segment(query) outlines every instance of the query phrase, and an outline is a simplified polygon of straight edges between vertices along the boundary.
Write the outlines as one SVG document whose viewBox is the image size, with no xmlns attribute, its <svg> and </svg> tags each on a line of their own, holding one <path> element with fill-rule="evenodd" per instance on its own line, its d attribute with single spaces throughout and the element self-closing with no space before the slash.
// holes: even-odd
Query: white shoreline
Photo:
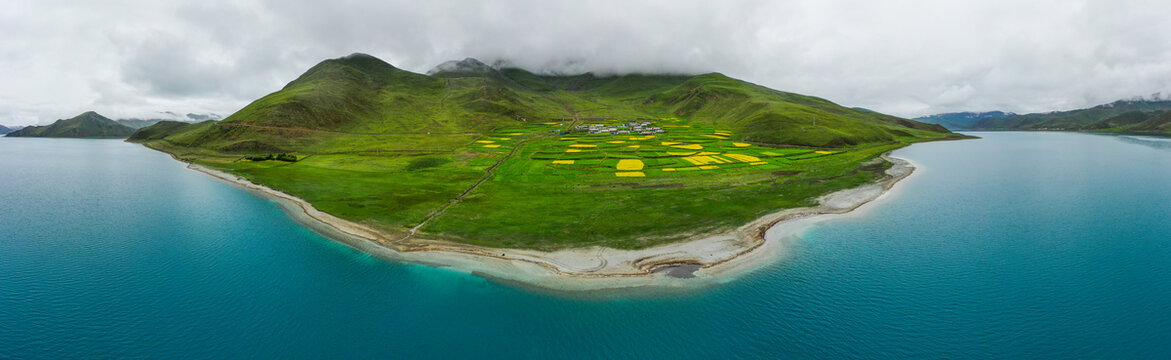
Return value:
<svg viewBox="0 0 1171 360">
<path fill-rule="evenodd" d="M 411 239 L 403 242 L 375 229 L 321 212 L 304 200 L 227 173 L 195 164 L 188 164 L 187 168 L 204 173 L 274 201 L 293 219 L 326 237 L 384 259 L 428 265 L 557 291 L 583 291 L 642 287 L 669 288 L 690 288 L 727 281 L 778 259 L 786 243 L 810 226 L 840 216 L 882 197 L 897 183 L 914 173 L 915 167 L 908 161 L 883 155 L 882 158 L 893 163 L 884 179 L 858 187 L 838 191 L 818 198 L 819 206 L 784 210 L 762 217 L 729 233 L 637 250 L 624 250 L 594 247 L 545 252 L 533 250 L 487 248 L 444 241 Z M 673 264 L 696 264 L 701 266 L 692 279 L 671 277 L 654 271 Z"/>
</svg>

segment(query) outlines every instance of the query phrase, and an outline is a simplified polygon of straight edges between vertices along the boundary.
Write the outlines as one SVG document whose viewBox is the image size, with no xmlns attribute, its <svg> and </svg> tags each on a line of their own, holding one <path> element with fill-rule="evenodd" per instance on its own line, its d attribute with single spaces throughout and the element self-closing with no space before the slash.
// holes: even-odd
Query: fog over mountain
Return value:
<svg viewBox="0 0 1171 360">
<path fill-rule="evenodd" d="M 908 117 L 947 112 L 1000 110 L 1021 113 L 1079 108 L 1171 89 L 1171 23 L 1163 20 L 1171 3 L 1155 1 L 911 1 L 895 2 L 829 1 L 594 1 L 590 2 L 506 1 L 270 1 L 17 1 L 0 8 L 0 71 L 6 78 L 0 89 L 0 123 L 7 125 L 43 124 L 92 109 L 112 117 L 149 119 L 159 112 L 231 114 L 250 101 L 282 87 L 291 78 L 321 60 L 358 52 L 370 53 L 404 69 L 422 73 L 446 61 L 475 58 L 487 64 L 508 64 L 546 73 L 597 73 L 660 72 L 695 74 L 715 71 L 773 88 L 824 97 L 842 104 Z"/>
</svg>

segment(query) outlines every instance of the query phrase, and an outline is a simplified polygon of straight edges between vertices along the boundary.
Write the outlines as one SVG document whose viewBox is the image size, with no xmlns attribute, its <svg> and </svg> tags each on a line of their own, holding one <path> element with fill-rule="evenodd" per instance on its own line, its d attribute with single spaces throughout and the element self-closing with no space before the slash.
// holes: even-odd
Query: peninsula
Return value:
<svg viewBox="0 0 1171 360">
<path fill-rule="evenodd" d="M 608 287 L 600 283 L 625 278 L 626 285 L 647 283 L 654 273 L 681 266 L 700 271 L 683 277 L 711 272 L 763 246 L 763 231 L 776 222 L 799 216 L 847 211 L 876 196 L 910 172 L 910 165 L 882 154 L 914 142 L 964 138 L 940 126 L 838 105 L 824 99 L 774 90 L 715 73 L 699 75 L 542 75 L 515 68 L 493 68 L 473 59 L 445 63 L 425 75 L 398 69 L 370 55 L 356 54 L 319 63 L 283 88 L 252 103 L 223 120 L 198 123 L 163 122 L 140 129 L 129 139 L 170 154 L 197 169 L 277 199 L 294 217 L 325 234 L 377 255 L 455 267 L 521 281 L 534 277 L 594 283 L 577 288 Z"/>
</svg>

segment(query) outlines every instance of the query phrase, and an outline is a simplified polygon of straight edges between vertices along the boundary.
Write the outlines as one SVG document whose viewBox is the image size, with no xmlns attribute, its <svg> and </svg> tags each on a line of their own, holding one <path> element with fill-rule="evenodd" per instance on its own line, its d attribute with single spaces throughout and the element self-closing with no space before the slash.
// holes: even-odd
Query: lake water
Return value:
<svg viewBox="0 0 1171 360">
<path fill-rule="evenodd" d="M 857 214 L 812 227 L 799 237 L 781 260 L 727 284 L 679 293 L 573 296 L 534 292 L 451 271 L 382 261 L 320 237 L 286 217 L 275 204 L 184 167 L 166 155 L 135 145 L 112 140 L 0 139 L 0 358 L 485 358 L 508 357 L 553 358 L 1075 358 L 1146 359 L 1171 357 L 1171 150 L 1163 139 L 1056 133 L 977 133 L 981 140 L 920 144 L 895 152 L 922 167 L 889 197 Z"/>
</svg>

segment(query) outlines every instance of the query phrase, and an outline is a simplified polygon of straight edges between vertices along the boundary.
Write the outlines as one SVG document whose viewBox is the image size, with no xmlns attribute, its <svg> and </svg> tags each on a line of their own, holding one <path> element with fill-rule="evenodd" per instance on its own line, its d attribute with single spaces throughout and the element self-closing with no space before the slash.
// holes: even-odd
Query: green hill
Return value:
<svg viewBox="0 0 1171 360">
<path fill-rule="evenodd" d="M 1121 129 L 1122 131 L 1133 132 L 1145 132 L 1165 134 L 1171 134 L 1171 111 L 1167 111 L 1160 114 L 1148 118 L 1132 126 Z"/>
<path fill-rule="evenodd" d="M 72 118 L 58 120 L 51 125 L 43 126 L 30 126 L 6 135 L 12 137 L 53 137 L 76 138 L 125 138 L 133 133 L 134 129 L 111 120 L 92 111 L 89 111 Z"/>
<path fill-rule="evenodd" d="M 1114 102 L 1085 109 L 1044 113 L 1021 114 L 1002 118 L 987 118 L 972 125 L 972 129 L 979 130 L 1086 130 L 1098 128 L 1102 125 L 1093 125 L 1107 119 L 1127 113 L 1140 112 L 1151 114 L 1171 110 L 1171 100 L 1120 100 Z"/>
<path fill-rule="evenodd" d="M 1130 111 L 1107 118 L 1081 127 L 1080 130 L 1106 130 L 1127 127 L 1140 123 L 1158 114 L 1154 112 L 1134 111 Z"/>
<path fill-rule="evenodd" d="M 473 60 L 449 62 L 424 75 L 398 69 L 370 55 L 356 54 L 321 62 L 278 91 L 257 100 L 223 120 L 192 124 L 164 122 L 141 129 L 131 139 L 184 159 L 229 172 L 307 200 L 325 212 L 375 227 L 395 236 L 456 241 L 481 245 L 550 249 L 591 245 L 637 248 L 733 228 L 778 209 L 812 204 L 817 195 L 879 179 L 883 166 L 863 165 L 882 153 L 918 141 L 961 138 L 942 127 L 838 105 L 824 99 L 777 91 L 715 73 L 696 76 L 639 74 L 613 76 L 579 75 L 565 76 L 543 75 L 515 68 L 494 69 Z"/>
<path fill-rule="evenodd" d="M 201 126 L 208 126 L 216 121 L 208 121 L 192 124 L 194 123 L 165 120 L 159 120 L 132 134 L 127 140 L 133 142 L 137 142 L 162 139 L 173 134 Z"/>
</svg>

